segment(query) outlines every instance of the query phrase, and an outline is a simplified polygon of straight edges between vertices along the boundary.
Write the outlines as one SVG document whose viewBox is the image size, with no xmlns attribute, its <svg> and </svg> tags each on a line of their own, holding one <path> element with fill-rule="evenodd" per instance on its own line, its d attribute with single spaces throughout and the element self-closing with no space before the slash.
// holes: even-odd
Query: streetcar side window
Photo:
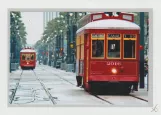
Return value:
<svg viewBox="0 0 161 115">
<path fill-rule="evenodd" d="M 124 40 L 124 58 L 136 58 L 135 51 L 136 53 L 135 48 L 136 50 L 136 45 L 134 44 L 136 44 L 135 40 Z"/>
<path fill-rule="evenodd" d="M 106 41 L 108 42 L 108 57 L 111 58 L 120 58 L 120 40 L 110 40 Z"/>
<path fill-rule="evenodd" d="M 92 57 L 104 57 L 104 40 L 92 40 Z"/>
</svg>

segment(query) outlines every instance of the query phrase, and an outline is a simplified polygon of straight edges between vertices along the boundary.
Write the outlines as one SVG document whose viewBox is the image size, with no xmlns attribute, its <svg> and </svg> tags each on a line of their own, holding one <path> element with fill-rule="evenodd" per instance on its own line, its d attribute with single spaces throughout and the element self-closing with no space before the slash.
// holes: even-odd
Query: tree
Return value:
<svg viewBox="0 0 161 115">
<path fill-rule="evenodd" d="M 133 12 L 137 15 L 135 16 L 134 17 L 134 22 L 139 25 L 140 25 L 140 12 Z M 143 21 L 146 21 L 147 16 L 148 18 L 149 13 L 147 12 L 144 13 L 144 18 L 145 20 Z M 145 23 L 146 23 L 147 22 L 145 22 Z"/>
<path fill-rule="evenodd" d="M 16 59 L 17 60 L 16 63 L 19 59 L 19 53 L 22 47 L 22 46 L 26 45 L 26 36 L 27 34 L 25 29 L 26 29 L 24 24 L 21 19 L 21 14 L 20 12 L 16 12 L 12 11 L 11 13 L 10 11 L 10 42 L 11 52 L 10 50 L 12 57 L 12 59 Z"/>
<path fill-rule="evenodd" d="M 60 17 L 58 17 L 48 22 L 46 27 L 42 35 L 42 38 L 38 41 L 36 42 L 35 47 L 38 51 L 40 51 L 39 53 L 41 56 L 42 52 L 41 54 L 42 49 L 44 51 L 48 51 L 48 44 L 52 44 L 52 46 L 56 45 L 55 47 L 60 47 L 60 37 L 61 38 L 64 38 L 61 36 L 65 36 L 67 32 L 69 25 L 69 22 L 71 22 L 70 25 L 71 23 L 75 25 L 76 25 L 78 20 L 81 18 L 82 18 L 83 14 L 82 16 L 78 15 L 78 13 L 77 12 L 73 12 L 73 16 L 69 16 L 69 12 L 61 12 L 59 13 Z M 50 50 L 54 51 L 54 47 L 51 47 L 50 46 Z M 54 44 L 54 39 L 56 42 L 56 44 Z M 62 39 L 61 40 L 63 41 Z"/>
</svg>

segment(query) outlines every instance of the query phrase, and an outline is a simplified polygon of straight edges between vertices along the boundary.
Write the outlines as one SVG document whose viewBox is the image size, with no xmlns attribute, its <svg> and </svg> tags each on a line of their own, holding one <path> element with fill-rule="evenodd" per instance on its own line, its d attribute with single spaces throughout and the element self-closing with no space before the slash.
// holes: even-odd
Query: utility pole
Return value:
<svg viewBox="0 0 161 115">
<path fill-rule="evenodd" d="M 12 36 L 10 39 L 10 74 L 11 72 L 11 67 L 12 55 Z"/>
<path fill-rule="evenodd" d="M 73 32 L 72 19 L 70 19 L 70 25 L 69 23 L 70 27 L 70 44 L 73 43 Z M 70 57 L 70 65 L 72 62 L 72 58 L 71 47 L 69 51 Z"/>
<path fill-rule="evenodd" d="M 48 65 L 50 65 L 49 62 L 49 43 L 48 46 Z"/>
<path fill-rule="evenodd" d="M 56 67 L 57 54 L 57 37 L 55 35 L 54 44 L 54 67 Z"/>
<path fill-rule="evenodd" d="M 147 56 L 149 57 L 149 14 L 147 17 L 147 21 L 146 19 L 147 23 L 147 37 L 146 35 L 147 39 Z M 149 61 L 147 62 L 148 66 L 148 70 L 147 81 L 147 92 L 149 89 L 149 82 L 148 84 L 149 80 Z M 150 58 L 148 58 L 148 59 L 149 59 Z"/>
<path fill-rule="evenodd" d="M 142 50 L 140 50 L 140 88 L 144 88 L 144 49 Z M 144 12 L 140 12 L 140 26 L 141 30 L 140 35 L 140 45 L 144 46 Z"/>
<path fill-rule="evenodd" d="M 61 51 L 62 55 L 62 63 L 64 63 L 64 37 L 62 32 L 61 32 L 62 44 L 62 53 Z"/>
<path fill-rule="evenodd" d="M 72 21 L 70 17 L 69 19 L 70 15 L 69 17 L 69 11 L 67 14 L 67 22 L 68 26 L 67 33 L 67 64 L 71 64 L 71 58 L 72 58 L 71 54 L 71 50 L 70 45 L 72 41 L 73 37 L 72 39 L 73 35 L 72 28 Z"/>
<path fill-rule="evenodd" d="M 73 34 L 74 32 L 73 39 L 73 43 L 74 47 L 72 53 L 73 57 L 74 71 L 75 73 L 76 62 L 75 57 L 76 43 L 76 38 L 77 24 L 77 17 L 78 19 L 77 15 L 78 17 L 78 12 L 75 12 L 75 22 L 73 28 Z"/>
</svg>

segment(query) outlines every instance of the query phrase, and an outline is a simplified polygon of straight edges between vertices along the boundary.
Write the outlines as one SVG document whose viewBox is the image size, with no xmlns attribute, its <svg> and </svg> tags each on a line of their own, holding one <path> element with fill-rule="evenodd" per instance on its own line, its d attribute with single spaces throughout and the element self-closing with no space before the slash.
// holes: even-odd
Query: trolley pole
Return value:
<svg viewBox="0 0 161 115">
<path fill-rule="evenodd" d="M 140 88 L 144 88 L 144 49 L 140 51 Z M 140 12 L 140 25 L 141 29 L 140 36 L 140 45 L 144 46 L 144 12 Z"/>
</svg>

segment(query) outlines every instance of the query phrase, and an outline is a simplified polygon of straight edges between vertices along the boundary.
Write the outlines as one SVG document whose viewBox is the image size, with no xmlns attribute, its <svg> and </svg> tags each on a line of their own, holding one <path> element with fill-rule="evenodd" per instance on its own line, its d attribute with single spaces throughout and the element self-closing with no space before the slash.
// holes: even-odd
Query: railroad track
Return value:
<svg viewBox="0 0 161 115">
<path fill-rule="evenodd" d="M 40 79 L 36 74 L 36 73 L 33 69 L 34 74 L 36 78 L 40 83 L 42 87 L 51 101 L 54 106 L 56 103 L 55 99 L 57 99 L 57 98 L 52 96 L 48 90 Z"/>
<path fill-rule="evenodd" d="M 52 97 L 52 96 L 48 90 L 42 82 L 38 76 L 37 76 L 35 71 L 33 69 L 33 72 L 36 78 L 39 82 L 42 87 L 46 93 L 48 97 L 51 101 L 54 106 L 56 103 L 55 99 L 58 99 L 56 97 Z M 22 70 L 19 80 L 16 84 L 16 88 L 14 90 L 11 95 L 10 102 L 11 105 L 14 100 L 16 93 L 17 89 L 18 89 L 21 78 L 22 78 L 23 70 Z"/>
<path fill-rule="evenodd" d="M 99 95 L 95 95 L 91 93 L 90 94 L 99 99 L 111 105 L 113 105 L 115 104 L 111 102 L 98 96 Z"/>
<path fill-rule="evenodd" d="M 129 96 L 130 96 L 137 99 L 147 102 L 149 101 L 147 100 L 142 98 L 129 94 Z"/>
<path fill-rule="evenodd" d="M 57 98 L 52 96 L 49 91 L 45 86 L 44 84 L 38 76 L 37 76 L 35 71 L 33 69 L 33 72 L 37 80 L 37 82 L 38 80 L 40 84 L 46 93 L 49 99 L 50 101 L 51 99 L 52 104 L 55 105 L 56 104 L 56 100 Z M 117 103 L 115 103 L 108 98 L 110 96 L 105 96 L 107 95 L 103 96 L 90 93 L 89 94 L 102 101 L 111 105 L 117 105 Z M 17 90 L 21 79 L 22 77 L 23 72 L 22 70 L 20 77 L 20 78 L 17 84 L 16 83 L 16 87 L 12 94 L 11 99 L 10 97 L 10 101 L 11 105 L 13 101 Z M 53 73 L 54 75 L 67 82 L 70 83 L 70 84 L 75 86 L 75 84 L 69 81 L 69 80 L 62 77 L 58 74 Z M 137 99 L 143 101 L 147 102 L 149 101 L 135 96 L 133 95 L 127 95 L 129 96 Z"/>
<path fill-rule="evenodd" d="M 17 90 L 18 89 L 21 78 L 22 78 L 23 70 L 22 71 L 20 75 L 20 77 L 17 83 L 16 82 L 16 87 L 12 93 L 11 96 L 10 100 L 10 104 L 12 104 L 13 101 Z"/>
<path fill-rule="evenodd" d="M 115 106 L 122 106 L 120 105 L 129 106 L 140 106 L 142 102 L 143 104 L 144 102 L 145 107 L 148 103 L 148 101 L 140 98 L 138 98 L 128 95 L 125 97 L 121 97 L 120 95 L 119 99 L 116 95 L 116 97 L 114 96 L 108 96 L 94 95 L 95 97 L 103 101 Z M 135 100 L 136 99 L 138 100 Z"/>
</svg>

